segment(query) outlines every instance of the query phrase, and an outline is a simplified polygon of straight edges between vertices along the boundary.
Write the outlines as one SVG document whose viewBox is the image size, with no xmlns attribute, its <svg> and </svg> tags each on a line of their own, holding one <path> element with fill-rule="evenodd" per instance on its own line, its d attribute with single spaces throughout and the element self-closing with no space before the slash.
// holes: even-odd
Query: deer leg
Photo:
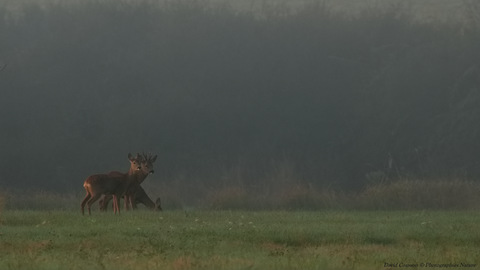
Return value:
<svg viewBox="0 0 480 270">
<path fill-rule="evenodd" d="M 102 199 L 99 200 L 99 209 L 102 211 L 106 211 L 105 207 L 106 197 L 107 196 L 103 196 Z"/>
<path fill-rule="evenodd" d="M 133 205 L 131 206 L 135 209 L 138 209 L 137 205 L 140 203 L 146 205 L 143 201 L 142 203 L 142 201 L 139 197 L 141 196 L 137 196 L 138 192 L 133 196 L 132 195 L 132 199 Z"/>
<path fill-rule="evenodd" d="M 117 198 L 117 213 L 120 214 L 120 201 L 121 197 L 119 196 L 115 197 Z"/>
<path fill-rule="evenodd" d="M 91 214 L 91 205 L 100 198 L 101 194 L 94 194 L 96 195 L 91 196 L 87 203 L 87 206 L 88 210 L 90 216 Z"/>
<path fill-rule="evenodd" d="M 120 214 L 119 203 L 119 199 L 117 195 L 113 195 L 114 212 L 115 215 L 118 211 L 118 214 Z"/>
<path fill-rule="evenodd" d="M 81 207 L 82 215 L 84 215 L 84 209 L 85 205 L 87 202 L 91 197 L 90 193 L 88 191 L 85 197 L 81 203 Z"/>
<path fill-rule="evenodd" d="M 127 197 L 129 197 L 129 203 L 131 207 L 132 210 L 136 209 L 135 198 L 135 194 L 134 196 L 135 192 L 134 194 L 131 194 Z"/>
<path fill-rule="evenodd" d="M 116 214 L 117 200 L 116 196 L 114 194 L 113 196 L 112 205 L 114 214 Z"/>
<path fill-rule="evenodd" d="M 105 195 L 101 201 L 100 202 L 100 209 L 103 211 L 107 211 L 108 207 L 108 205 L 110 201 L 112 198 L 112 196 L 110 195 Z"/>
<path fill-rule="evenodd" d="M 117 196 L 115 196 L 117 201 L 116 204 L 116 210 L 118 211 L 116 211 L 119 215 L 120 213 L 120 201 L 121 197 Z"/>
<path fill-rule="evenodd" d="M 161 203 L 161 199 L 160 198 L 157 198 L 156 202 L 155 200 L 155 206 L 154 210 L 162 211 Z"/>
<path fill-rule="evenodd" d="M 125 194 L 124 197 L 124 207 L 126 211 L 129 210 L 129 203 L 130 205 L 129 201 L 130 197 L 129 199 L 129 195 Z"/>
</svg>

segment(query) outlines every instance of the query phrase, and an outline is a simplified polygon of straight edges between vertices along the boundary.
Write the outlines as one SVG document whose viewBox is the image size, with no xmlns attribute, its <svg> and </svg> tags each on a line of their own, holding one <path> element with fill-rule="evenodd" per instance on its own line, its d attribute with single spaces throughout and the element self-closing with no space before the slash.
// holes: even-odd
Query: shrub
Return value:
<svg viewBox="0 0 480 270">
<path fill-rule="evenodd" d="M 367 187 L 364 191 L 359 194 L 357 199 L 360 207 L 368 209 L 404 209 L 408 210 L 415 209 L 465 209 L 478 208 L 480 201 L 478 197 L 480 190 L 480 184 L 470 181 L 455 180 L 451 181 L 443 180 L 437 181 L 415 180 L 402 180 L 387 183 L 383 183 Z"/>
<path fill-rule="evenodd" d="M 240 187 L 227 187 L 217 190 L 213 191 L 206 199 L 208 207 L 214 209 L 247 209 L 255 207 L 249 203 L 249 199 L 252 197 L 248 197 L 245 189 Z"/>
</svg>

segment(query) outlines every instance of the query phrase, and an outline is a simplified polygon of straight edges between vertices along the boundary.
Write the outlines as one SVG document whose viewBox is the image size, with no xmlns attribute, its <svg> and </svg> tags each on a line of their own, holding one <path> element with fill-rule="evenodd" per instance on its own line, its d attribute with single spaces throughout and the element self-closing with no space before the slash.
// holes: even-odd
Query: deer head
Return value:
<svg viewBox="0 0 480 270">
<path fill-rule="evenodd" d="M 156 160 L 157 156 L 158 155 L 153 156 L 150 154 L 147 156 L 144 152 L 141 157 L 142 161 L 141 162 L 141 169 L 144 174 L 149 175 L 147 174 L 152 174 L 154 173 L 153 166 L 153 162 Z M 137 155 L 139 155 L 138 153 Z"/>
<path fill-rule="evenodd" d="M 132 172 L 136 172 L 141 170 L 142 168 L 142 164 L 141 166 L 142 161 L 142 157 L 137 153 L 137 154 L 138 155 L 134 156 L 130 153 L 128 153 L 128 158 L 130 162 L 130 171 Z"/>
</svg>

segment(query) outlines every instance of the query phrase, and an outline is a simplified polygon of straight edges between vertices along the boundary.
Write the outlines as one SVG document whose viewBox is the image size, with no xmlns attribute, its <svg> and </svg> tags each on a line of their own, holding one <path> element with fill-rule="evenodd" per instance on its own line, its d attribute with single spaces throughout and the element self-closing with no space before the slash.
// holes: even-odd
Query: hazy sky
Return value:
<svg viewBox="0 0 480 270">
<path fill-rule="evenodd" d="M 472 42 L 476 37 L 458 39 L 458 29 L 411 23 L 410 17 L 394 17 L 414 8 L 406 6 L 384 13 L 374 8 L 352 20 L 320 8 L 284 16 L 280 1 L 270 2 L 281 7 L 264 7 L 271 16 L 259 19 L 243 13 L 178 4 L 170 9 L 153 9 L 149 6 L 125 5 L 112 1 L 101 4 L 53 5 L 46 10 L 31 8 L 24 10 L 24 17 L 12 23 L 0 24 L 0 62 L 8 65 L 0 74 L 0 125 L 0 146 L 6 153 L 0 163 L 2 185 L 76 189 L 88 174 L 128 169 L 127 153 L 145 151 L 158 154 L 155 177 L 168 181 L 179 179 L 217 183 L 224 181 L 243 181 L 248 184 L 277 177 L 335 187 L 362 187 L 369 172 L 383 172 L 396 175 L 475 174 L 479 167 L 475 161 L 480 149 L 472 127 L 477 126 L 476 107 L 465 101 L 475 95 L 479 42 Z M 428 18 L 435 8 L 448 9 L 453 1 L 437 1 L 428 8 L 419 6 L 414 11 Z M 395 161 L 395 170 L 388 166 L 391 156 Z M 262 2 L 247 2 L 255 6 Z"/>
</svg>

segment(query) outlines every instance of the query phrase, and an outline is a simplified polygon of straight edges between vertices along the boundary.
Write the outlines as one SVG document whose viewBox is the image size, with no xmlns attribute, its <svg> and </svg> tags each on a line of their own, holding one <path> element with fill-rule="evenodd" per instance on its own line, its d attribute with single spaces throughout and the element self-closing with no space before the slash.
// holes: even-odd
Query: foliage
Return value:
<svg viewBox="0 0 480 270">
<path fill-rule="evenodd" d="M 162 203 L 162 209 L 167 210 L 189 209 L 218 210 L 336 210 L 473 210 L 478 210 L 480 205 L 480 184 L 472 181 L 450 180 L 435 181 L 415 180 L 404 179 L 399 181 L 385 182 L 371 185 L 358 192 L 346 192 L 329 189 L 320 189 L 310 186 L 288 183 L 274 190 L 268 189 L 250 189 L 243 187 L 229 187 L 218 189 L 212 189 L 207 193 L 201 193 L 194 196 L 185 196 L 182 192 L 188 189 L 189 182 L 173 187 L 166 187 L 159 190 L 146 189 L 153 200 L 160 196 Z M 4 205 L 7 210 L 63 210 L 80 211 L 80 203 L 83 198 L 84 194 L 61 194 L 53 192 L 43 191 L 3 190 Z M 93 211 L 98 212 L 98 205 L 94 205 Z M 198 187 L 199 191 L 206 187 Z M 140 209 L 146 209 L 142 205 Z"/>
<path fill-rule="evenodd" d="M 479 202 L 477 198 L 480 191 L 480 185 L 476 182 L 453 180 L 432 181 L 410 180 L 403 180 L 390 183 L 384 183 L 367 187 L 359 196 L 359 204 L 368 209 L 478 209 Z"/>
</svg>

